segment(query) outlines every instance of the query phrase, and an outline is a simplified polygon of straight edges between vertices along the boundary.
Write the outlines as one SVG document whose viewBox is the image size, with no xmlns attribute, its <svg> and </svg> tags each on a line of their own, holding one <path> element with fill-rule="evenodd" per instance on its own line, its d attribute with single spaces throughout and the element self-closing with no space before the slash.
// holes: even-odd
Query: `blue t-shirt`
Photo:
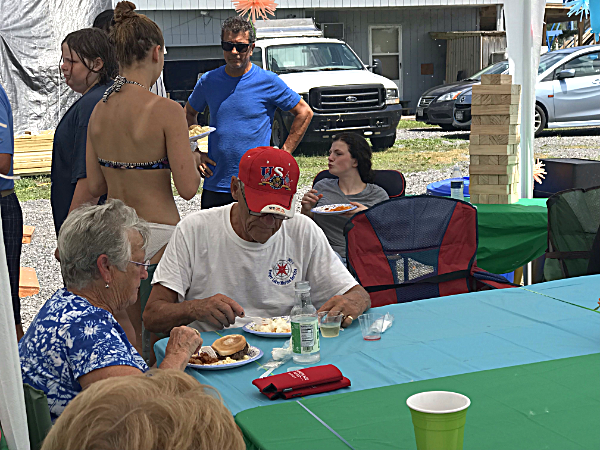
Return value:
<svg viewBox="0 0 600 450">
<path fill-rule="evenodd" d="M 211 167 L 214 175 L 205 179 L 203 188 L 215 192 L 230 192 L 231 175 L 238 175 L 239 163 L 243 154 L 248 150 L 256 147 L 269 145 L 274 114 L 277 108 L 286 111 L 293 109 L 300 100 L 300 96 L 292 90 L 274 73 L 252 65 L 251 70 L 240 77 L 232 77 L 227 74 L 224 66 L 204 74 L 198 82 L 188 100 L 191 106 L 197 111 L 202 112 L 208 104 L 210 111 L 210 125 L 217 129 L 209 135 L 208 146 L 208 156 L 216 163 L 216 167 Z"/>
<path fill-rule="evenodd" d="M 82 390 L 78 378 L 96 369 L 118 365 L 132 366 L 144 372 L 148 370 L 148 366 L 128 340 L 122 328 L 108 311 L 91 305 L 87 300 L 61 288 L 42 307 L 19 344 L 19 350 L 23 381 L 35 388 L 43 391 L 47 395 L 52 421 L 56 420 L 70 401 Z"/>
<path fill-rule="evenodd" d="M 95 107 L 102 97 L 107 88 L 112 85 L 112 81 L 106 84 L 94 86 L 73 104 L 65 114 L 56 128 L 53 145 L 51 172 L 51 204 L 56 234 L 57 235 L 68 213 L 78 180 L 86 177 L 86 150 L 88 122 Z"/>
<path fill-rule="evenodd" d="M 13 116 L 11 106 L 8 98 L 1 84 L 0 87 L 0 153 L 14 155 Z M 14 189 L 14 181 L 0 178 L 0 190 Z M 13 175 L 13 165 L 11 161 L 10 171 L 9 169 L 8 175 Z"/>
</svg>

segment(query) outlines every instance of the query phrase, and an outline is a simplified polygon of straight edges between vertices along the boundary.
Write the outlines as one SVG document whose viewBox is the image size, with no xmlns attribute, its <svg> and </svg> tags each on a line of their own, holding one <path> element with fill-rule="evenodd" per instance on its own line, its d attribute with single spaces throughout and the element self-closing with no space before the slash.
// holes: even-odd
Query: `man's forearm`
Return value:
<svg viewBox="0 0 600 450">
<path fill-rule="evenodd" d="M 312 111 L 308 110 L 307 112 L 296 115 L 293 122 L 291 126 L 289 135 L 281 149 L 292 154 L 295 150 L 299 144 L 303 137 L 309 125 L 312 118 Z"/>
<path fill-rule="evenodd" d="M 150 331 L 156 333 L 169 333 L 171 329 L 178 326 L 187 325 L 195 320 L 193 312 L 193 303 L 197 300 L 190 300 L 179 303 L 173 303 L 165 301 L 156 300 L 146 306 L 143 316 L 143 321 L 146 328 Z"/>
<path fill-rule="evenodd" d="M 195 111 L 188 102 L 185 106 L 184 109 L 185 109 L 186 119 L 189 127 L 193 125 L 197 125 L 198 123 L 197 121 L 198 111 Z"/>
</svg>

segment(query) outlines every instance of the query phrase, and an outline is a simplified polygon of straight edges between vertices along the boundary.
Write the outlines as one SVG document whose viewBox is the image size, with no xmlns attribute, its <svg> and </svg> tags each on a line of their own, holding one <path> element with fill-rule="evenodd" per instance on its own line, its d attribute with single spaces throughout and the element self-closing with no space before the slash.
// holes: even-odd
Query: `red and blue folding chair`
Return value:
<svg viewBox="0 0 600 450">
<path fill-rule="evenodd" d="M 501 288 L 517 286 L 499 275 L 492 274 L 476 267 L 476 254 L 478 242 L 477 229 L 477 211 L 470 203 L 448 198 L 423 195 L 395 198 L 380 203 L 365 211 L 358 213 L 346 224 L 344 232 L 346 237 L 348 267 L 370 294 L 373 307 L 469 292 L 486 288 Z"/>
</svg>

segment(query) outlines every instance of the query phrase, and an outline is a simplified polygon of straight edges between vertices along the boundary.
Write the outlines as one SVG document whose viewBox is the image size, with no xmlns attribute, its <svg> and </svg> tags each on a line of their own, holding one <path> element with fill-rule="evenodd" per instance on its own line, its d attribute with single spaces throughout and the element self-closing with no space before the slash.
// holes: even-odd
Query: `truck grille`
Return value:
<svg viewBox="0 0 600 450">
<path fill-rule="evenodd" d="M 385 89 L 383 85 L 376 84 L 372 85 L 343 86 L 335 87 L 325 87 L 311 88 L 309 95 L 309 103 L 312 109 L 317 112 L 324 113 L 357 112 L 369 110 L 376 110 L 385 108 Z"/>
<path fill-rule="evenodd" d="M 437 97 L 433 96 L 429 96 L 425 97 L 421 97 L 418 107 L 426 107 L 430 105 L 435 99 Z"/>
</svg>

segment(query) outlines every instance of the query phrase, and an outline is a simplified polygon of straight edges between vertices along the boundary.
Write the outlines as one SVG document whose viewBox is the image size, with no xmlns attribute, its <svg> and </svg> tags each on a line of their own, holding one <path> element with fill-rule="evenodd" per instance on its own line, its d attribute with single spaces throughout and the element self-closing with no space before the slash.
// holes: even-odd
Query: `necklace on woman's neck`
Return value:
<svg viewBox="0 0 600 450">
<path fill-rule="evenodd" d="M 125 84 L 131 84 L 136 85 L 148 90 L 145 86 L 137 82 L 128 80 L 124 77 L 119 75 L 115 79 L 113 85 L 108 88 L 105 92 L 103 96 L 103 102 L 107 102 L 109 96 L 114 92 L 119 92 Z"/>
</svg>

